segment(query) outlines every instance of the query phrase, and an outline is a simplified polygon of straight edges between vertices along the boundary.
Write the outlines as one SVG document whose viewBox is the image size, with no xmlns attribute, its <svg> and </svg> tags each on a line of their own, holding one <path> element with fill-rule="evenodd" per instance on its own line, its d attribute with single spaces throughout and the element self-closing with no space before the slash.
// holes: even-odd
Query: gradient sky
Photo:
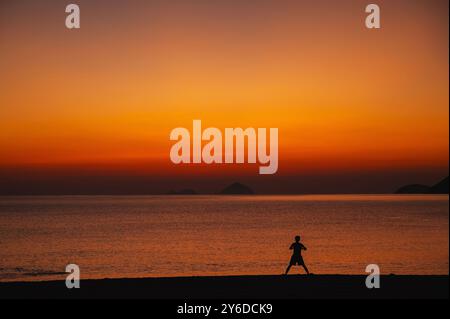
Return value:
<svg viewBox="0 0 450 319">
<path fill-rule="evenodd" d="M 213 192 L 236 180 L 248 183 L 258 192 L 389 192 L 406 183 L 433 183 L 448 175 L 449 133 L 448 52 L 448 1 L 428 0 L 373 1 L 381 6 L 382 29 L 369 31 L 364 25 L 366 1 L 265 1 L 203 0 L 163 1 L 117 0 L 75 1 L 81 7 L 81 30 L 65 29 L 65 1 L 0 0 L 0 194 L 65 193 L 163 193 L 172 188 L 192 187 L 204 192 Z M 192 128 L 192 119 L 201 119 L 204 127 L 279 127 L 279 172 L 273 176 L 258 176 L 258 165 L 227 165 L 175 166 L 169 160 L 169 132 L 176 127 Z"/>
</svg>

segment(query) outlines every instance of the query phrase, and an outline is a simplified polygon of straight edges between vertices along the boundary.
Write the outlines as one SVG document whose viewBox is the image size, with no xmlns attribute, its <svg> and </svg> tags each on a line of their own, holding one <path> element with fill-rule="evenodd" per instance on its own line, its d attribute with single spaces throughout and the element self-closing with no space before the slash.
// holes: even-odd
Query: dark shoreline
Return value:
<svg viewBox="0 0 450 319">
<path fill-rule="evenodd" d="M 423 276 L 419 275 L 381 275 L 379 289 L 368 289 L 365 285 L 366 275 L 291 275 L 287 276 L 277 275 L 256 275 L 252 276 L 183 277 L 159 278 L 117 279 L 82 280 L 80 289 L 67 289 L 64 280 L 56 281 L 26 282 L 0 282 L 0 299 L 103 299 L 107 298 L 168 299 L 313 299 L 436 299 L 449 298 L 449 279 L 448 275 Z"/>
</svg>

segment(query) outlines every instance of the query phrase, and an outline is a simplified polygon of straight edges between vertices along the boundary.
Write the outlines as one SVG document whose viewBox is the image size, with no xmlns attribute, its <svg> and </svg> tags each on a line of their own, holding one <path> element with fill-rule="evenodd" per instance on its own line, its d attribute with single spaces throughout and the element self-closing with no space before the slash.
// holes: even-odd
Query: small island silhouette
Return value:
<svg viewBox="0 0 450 319">
<path fill-rule="evenodd" d="M 171 190 L 168 192 L 166 193 L 169 195 L 196 195 L 198 194 L 195 190 L 191 189 L 182 189 L 180 190 Z"/>
<path fill-rule="evenodd" d="M 248 195 L 255 194 L 255 192 L 248 186 L 238 182 L 234 182 L 226 187 L 216 194 L 223 195 Z M 189 188 L 184 188 L 186 189 L 178 189 L 180 190 L 173 189 L 169 190 L 166 194 L 167 195 L 197 195 L 202 194 L 193 189 Z"/>
<path fill-rule="evenodd" d="M 221 190 L 220 194 L 229 195 L 250 195 L 254 194 L 254 191 L 249 187 L 245 185 L 238 182 L 236 182 L 226 187 L 222 190 Z"/>
<path fill-rule="evenodd" d="M 449 177 L 447 177 L 442 180 L 436 184 L 432 186 L 430 186 L 419 184 L 412 184 L 403 186 L 398 189 L 395 193 L 398 194 L 449 194 Z"/>
</svg>

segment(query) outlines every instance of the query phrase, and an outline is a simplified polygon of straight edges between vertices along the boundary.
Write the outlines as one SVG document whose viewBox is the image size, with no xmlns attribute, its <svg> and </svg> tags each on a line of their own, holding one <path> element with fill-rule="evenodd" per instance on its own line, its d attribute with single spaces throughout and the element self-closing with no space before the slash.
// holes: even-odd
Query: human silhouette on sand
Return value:
<svg viewBox="0 0 450 319">
<path fill-rule="evenodd" d="M 291 257 L 290 262 L 286 270 L 285 275 L 287 275 L 290 269 L 293 265 L 301 265 L 305 270 L 308 275 L 309 275 L 309 271 L 303 260 L 301 253 L 302 250 L 307 250 L 307 248 L 300 242 L 301 238 L 299 235 L 295 236 L 295 242 L 291 244 L 290 248 L 288 249 L 293 250 L 293 253 Z"/>
</svg>

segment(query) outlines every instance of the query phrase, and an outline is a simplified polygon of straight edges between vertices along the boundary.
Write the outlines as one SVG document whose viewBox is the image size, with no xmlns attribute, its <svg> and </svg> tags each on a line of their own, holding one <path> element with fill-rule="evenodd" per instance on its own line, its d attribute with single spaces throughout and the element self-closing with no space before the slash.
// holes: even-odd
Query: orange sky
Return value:
<svg viewBox="0 0 450 319">
<path fill-rule="evenodd" d="M 279 127 L 279 175 L 343 173 L 353 171 L 433 171 L 432 179 L 448 173 L 449 136 L 448 53 L 448 1 L 377 1 L 382 11 L 382 30 L 369 30 L 364 27 L 366 1 L 212 1 L 76 1 L 81 7 L 81 30 L 65 29 L 64 3 L 60 1 L 21 1 L 5 0 L 0 5 L 0 166 L 3 172 L 19 169 L 65 167 L 72 171 L 88 169 L 172 176 L 202 173 L 229 174 L 230 168 L 213 167 L 195 168 L 174 166 L 169 159 L 169 133 L 175 126 L 191 128 L 193 119 L 201 119 L 204 127 Z M 236 168 L 236 176 L 258 174 L 256 166 L 248 171 Z"/>
</svg>

